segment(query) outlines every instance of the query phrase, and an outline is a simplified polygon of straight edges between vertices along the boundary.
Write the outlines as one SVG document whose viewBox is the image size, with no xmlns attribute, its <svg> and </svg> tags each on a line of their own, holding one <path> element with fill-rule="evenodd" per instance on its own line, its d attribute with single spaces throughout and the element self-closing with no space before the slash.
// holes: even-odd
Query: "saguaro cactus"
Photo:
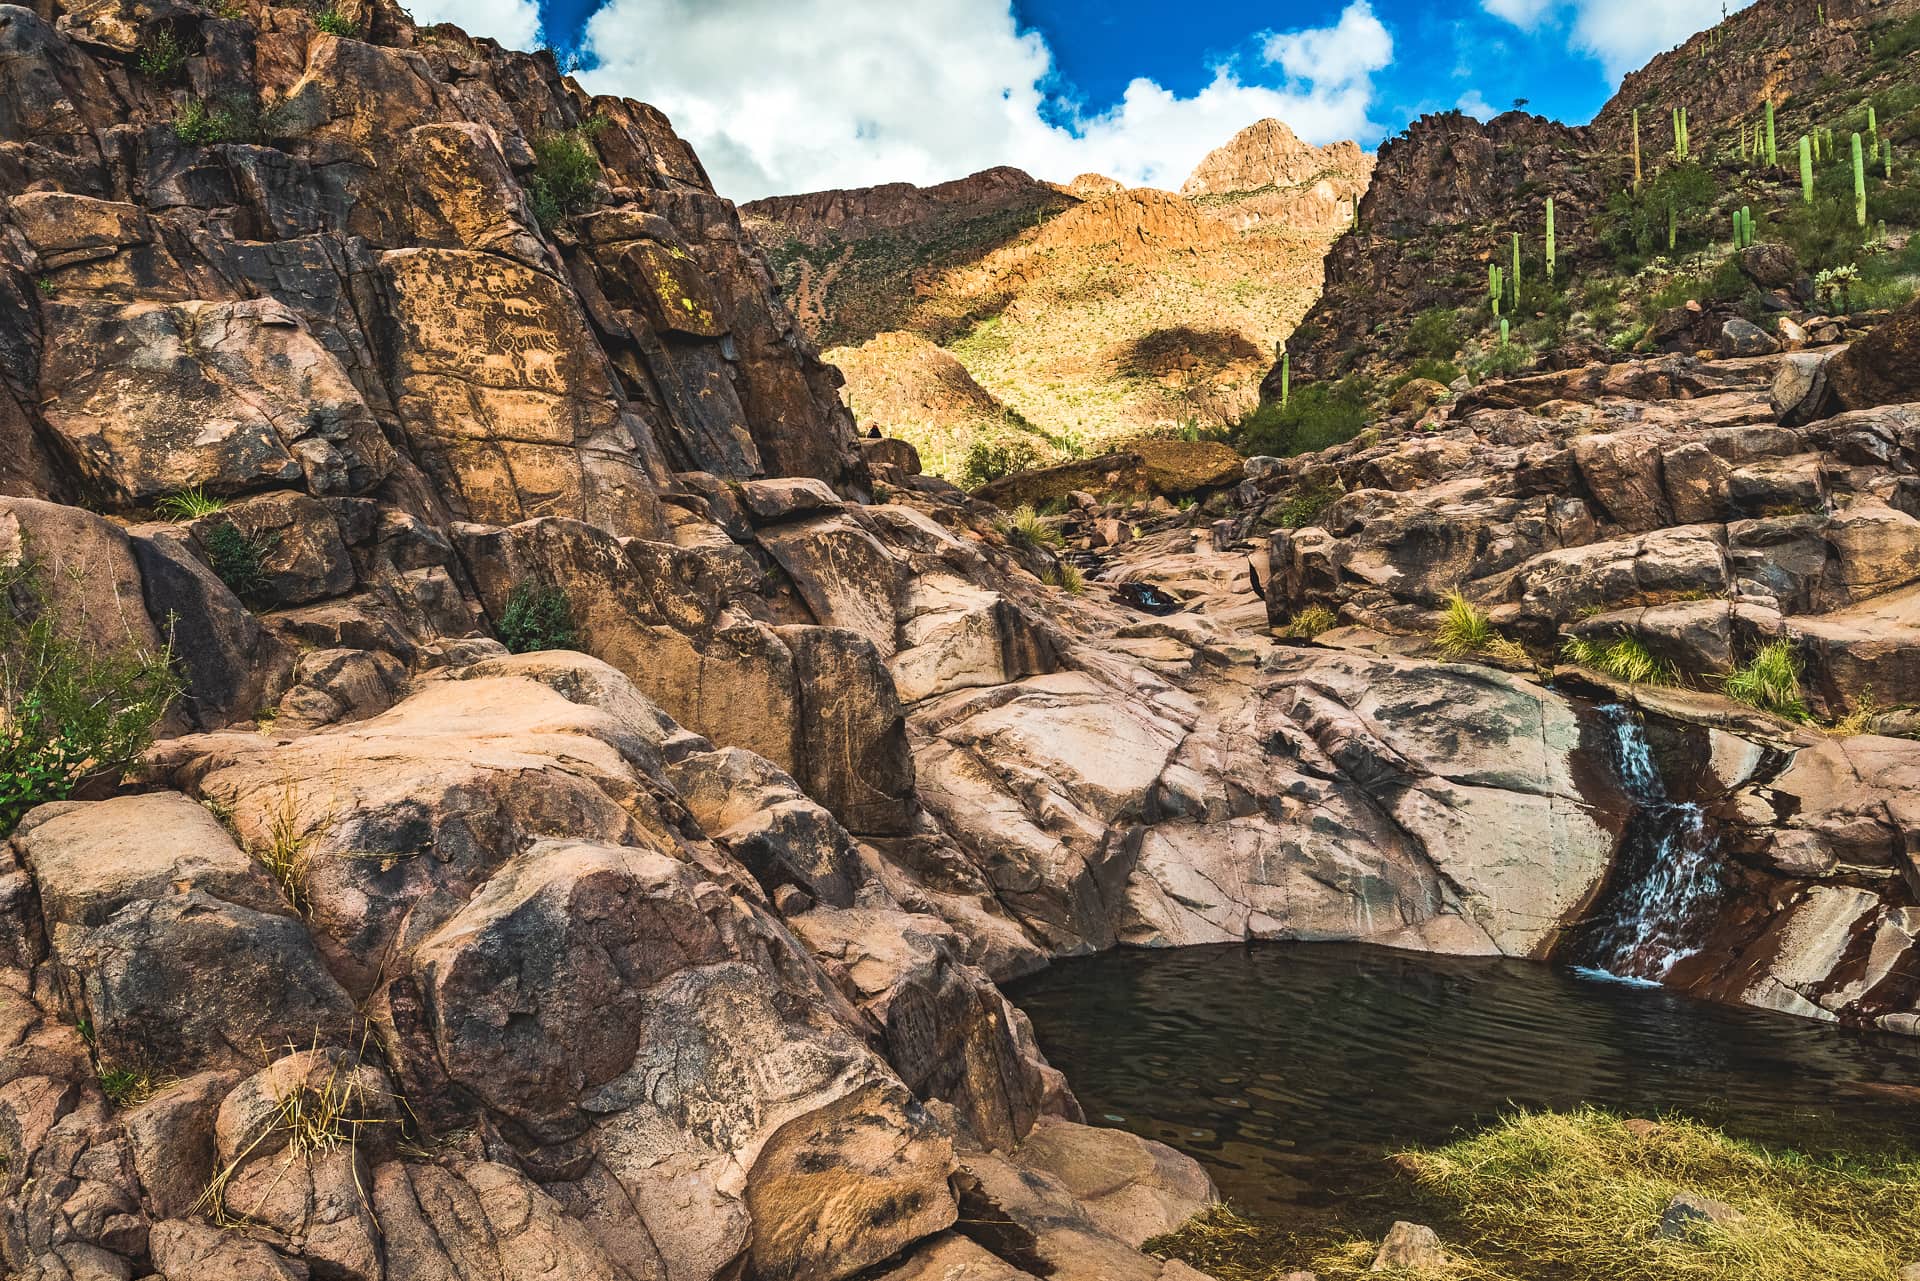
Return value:
<svg viewBox="0 0 1920 1281">
<path fill-rule="evenodd" d="M 1509 320 L 1503 317 L 1500 322 L 1500 344 L 1503 349 L 1509 345 Z"/>
<path fill-rule="evenodd" d="M 1856 220 L 1859 227 L 1864 228 L 1868 225 L 1864 157 L 1861 137 L 1857 132 L 1852 135 L 1851 146 L 1855 192 Z"/>
<path fill-rule="evenodd" d="M 1804 204 L 1811 205 L 1814 201 L 1814 180 L 1811 137 L 1803 134 L 1799 144 L 1801 181 Z"/>
<path fill-rule="evenodd" d="M 1281 392 L 1280 403 L 1283 410 L 1287 405 L 1290 394 L 1290 352 L 1283 349 L 1281 360 Z"/>
<path fill-rule="evenodd" d="M 1765 121 L 1767 162 L 1769 166 L 1777 166 L 1778 162 L 1777 154 L 1774 106 L 1769 99 L 1765 105 Z"/>
<path fill-rule="evenodd" d="M 1669 253 L 1677 250 L 1677 207 L 1670 199 L 1669 203 L 1668 234 L 1668 241 Z"/>
<path fill-rule="evenodd" d="M 1546 268 L 1547 278 L 1550 284 L 1554 277 L 1556 261 L 1555 211 L 1553 198 L 1548 196 L 1545 203 L 1545 234 Z"/>
<path fill-rule="evenodd" d="M 1867 109 L 1869 145 L 1869 158 L 1878 159 L 1880 141 L 1878 131 L 1876 110 L 1872 104 L 1868 104 Z"/>
<path fill-rule="evenodd" d="M 1635 107 L 1632 113 L 1632 151 L 1634 170 L 1633 189 L 1637 194 L 1642 184 L 1642 166 L 1640 142 L 1640 109 Z"/>
<path fill-rule="evenodd" d="M 1503 276 L 1501 268 L 1497 265 L 1489 264 L 1489 295 L 1491 307 L 1494 315 L 1498 316 L 1501 309 L 1503 293 Z"/>
<path fill-rule="evenodd" d="M 1511 266 L 1509 283 L 1513 294 L 1513 302 L 1516 309 L 1519 303 L 1519 293 L 1522 281 L 1521 250 L 1520 234 L 1516 231 L 1511 234 Z"/>
</svg>

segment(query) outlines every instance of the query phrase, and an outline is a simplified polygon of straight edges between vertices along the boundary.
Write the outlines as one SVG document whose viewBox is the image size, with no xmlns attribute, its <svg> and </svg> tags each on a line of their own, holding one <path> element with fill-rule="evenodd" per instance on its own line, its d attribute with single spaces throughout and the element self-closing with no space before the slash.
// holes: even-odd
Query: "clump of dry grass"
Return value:
<svg viewBox="0 0 1920 1281">
<path fill-rule="evenodd" d="M 1403 1153 L 1395 1161 L 1416 1183 L 1415 1193 L 1443 1211 L 1447 1267 L 1424 1275 L 1439 1281 L 1889 1281 L 1920 1256 L 1920 1155 L 1812 1155 L 1737 1141 L 1710 1127 L 1684 1120 L 1632 1124 L 1596 1109 L 1567 1112 L 1521 1112 L 1478 1134 L 1441 1148 Z M 1242 1218 L 1227 1207 L 1213 1207 L 1174 1233 L 1147 1242 L 1148 1251 L 1188 1262 L 1226 1281 L 1272 1281 L 1297 1268 L 1311 1269 L 1325 1281 L 1357 1281 L 1369 1275 L 1376 1243 L 1358 1238 L 1310 1243 L 1274 1224 Z M 1726 1201 L 1744 1216 L 1737 1222 L 1669 1237 L 1658 1232 L 1665 1207 L 1680 1192 Z"/>
<path fill-rule="evenodd" d="M 1283 632 L 1290 637 L 1310 640 L 1338 626 L 1338 618 L 1334 611 L 1324 606 L 1314 605 L 1298 610 Z"/>
</svg>

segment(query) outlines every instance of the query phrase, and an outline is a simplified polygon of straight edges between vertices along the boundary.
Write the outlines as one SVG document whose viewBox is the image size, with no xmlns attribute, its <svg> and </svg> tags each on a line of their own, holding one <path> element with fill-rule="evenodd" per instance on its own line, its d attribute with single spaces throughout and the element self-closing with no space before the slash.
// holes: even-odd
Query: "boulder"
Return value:
<svg viewBox="0 0 1920 1281">
<path fill-rule="evenodd" d="M 190 530 L 204 551 L 210 551 L 209 540 L 218 526 L 229 523 L 259 551 L 258 603 L 266 605 L 299 605 L 349 593 L 355 585 L 355 573 L 339 528 L 327 507 L 311 497 L 290 491 L 276 491 L 231 504 L 219 513 L 196 520 Z"/>
<path fill-rule="evenodd" d="M 1723 325 L 1715 345 L 1717 353 L 1724 358 L 1734 358 L 1767 355 L 1779 350 L 1779 343 L 1757 325 L 1741 317 L 1729 318 Z"/>
<path fill-rule="evenodd" d="M 307 1281 L 311 1273 L 304 1263 L 281 1255 L 265 1243 L 197 1221 L 175 1218 L 154 1224 L 149 1240 L 153 1263 L 163 1281 Z"/>
<path fill-rule="evenodd" d="M 1798 426 L 1812 421 L 1828 413 L 1831 353 L 1794 353 L 1781 361 L 1770 394 L 1770 404 L 1783 426 Z"/>
<path fill-rule="evenodd" d="M 1790 245 L 1774 242 L 1762 242 L 1751 245 L 1740 251 L 1736 258 L 1740 271 L 1761 290 L 1792 288 L 1802 279 L 1802 271 L 1796 255 Z"/>
<path fill-rule="evenodd" d="M 1680 1193 L 1671 1198 L 1662 1215 L 1658 1231 L 1663 1238 L 1680 1238 L 1693 1236 L 1706 1227 L 1725 1228 L 1740 1223 L 1745 1216 L 1726 1203 L 1694 1193 Z"/>
<path fill-rule="evenodd" d="M 1446 1267 L 1447 1260 L 1438 1236 L 1430 1227 L 1405 1221 L 1395 1221 L 1382 1243 L 1369 1270 L 1375 1272 L 1388 1270 L 1431 1271 Z"/>
<path fill-rule="evenodd" d="M 1841 410 L 1855 410 L 1881 405 L 1920 401 L 1920 301 L 1915 301 L 1898 311 L 1834 357 L 1826 372 L 1833 403 Z"/>
</svg>

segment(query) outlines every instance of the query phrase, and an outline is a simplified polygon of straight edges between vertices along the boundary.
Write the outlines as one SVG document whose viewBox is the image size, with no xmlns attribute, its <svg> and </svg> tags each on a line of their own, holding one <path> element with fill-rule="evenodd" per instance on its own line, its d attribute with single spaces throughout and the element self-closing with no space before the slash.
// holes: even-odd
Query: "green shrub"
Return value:
<svg viewBox="0 0 1920 1281">
<path fill-rule="evenodd" d="M 343 14 L 335 7 L 330 5 L 315 16 L 314 20 L 316 28 L 324 33 L 343 38 L 358 38 L 360 31 L 358 24 Z"/>
<path fill-rule="evenodd" d="M 1569 662 L 1631 684 L 1675 685 L 1679 683 L 1679 673 L 1673 665 L 1657 657 L 1636 637 L 1624 633 L 1608 638 L 1568 637 L 1563 644 L 1563 655 Z"/>
<path fill-rule="evenodd" d="M 1728 697 L 1789 720 L 1802 721 L 1809 719 L 1809 713 L 1800 682 L 1801 662 L 1792 642 L 1779 639 L 1761 648 L 1750 663 L 1737 669 L 1725 678 L 1722 689 Z"/>
<path fill-rule="evenodd" d="M 578 641 L 570 596 L 560 587 L 535 584 L 520 584 L 510 593 L 496 628 L 498 638 L 513 654 L 578 648 Z"/>
<path fill-rule="evenodd" d="M 1437 360 L 1446 360 L 1458 351 L 1462 341 L 1456 312 L 1451 308 L 1437 307 L 1420 312 L 1408 329 L 1407 346 L 1412 353 Z"/>
<path fill-rule="evenodd" d="M 233 519 L 221 519 L 195 534 L 206 554 L 209 567 L 238 598 L 252 608 L 263 608 L 272 604 L 272 580 L 265 567 L 265 561 L 278 544 L 278 536 L 265 536 L 242 529 Z"/>
<path fill-rule="evenodd" d="M 1390 385 L 1390 390 L 1398 390 L 1400 386 L 1417 379 L 1427 379 L 1448 386 L 1460 377 L 1461 369 L 1450 360 L 1431 358 L 1421 358 L 1409 365 Z"/>
<path fill-rule="evenodd" d="M 1065 541 L 1059 530 L 1045 521 L 1031 505 L 1023 504 L 997 523 L 997 528 L 1014 545 L 1029 549 L 1062 547 Z"/>
<path fill-rule="evenodd" d="M 963 488 L 972 490 L 1008 475 L 1042 466 L 1045 461 L 1038 448 L 1032 441 L 1019 437 L 976 439 L 969 448 L 955 481 Z"/>
<path fill-rule="evenodd" d="M 1234 430 L 1235 446 L 1243 453 L 1289 457 L 1329 448 L 1350 441 L 1364 429 L 1370 417 L 1366 387 L 1358 378 L 1347 378 L 1334 383 L 1317 383 L 1293 387 L 1286 406 L 1266 400 L 1240 419 Z"/>
<path fill-rule="evenodd" d="M 1511 342 L 1493 346 L 1486 355 L 1471 364 L 1470 373 L 1477 382 L 1491 377 L 1509 378 L 1526 372 L 1531 369 L 1534 359 L 1532 349 L 1522 342 Z"/>
<path fill-rule="evenodd" d="M 171 28 L 162 27 L 142 41 L 137 52 L 136 65 L 142 75 L 159 83 L 171 83 L 179 79 L 184 71 L 187 55 L 186 49 Z"/>
<path fill-rule="evenodd" d="M 1312 524 L 1345 493 L 1338 483 L 1325 480 L 1299 484 L 1290 495 L 1275 508 L 1269 509 L 1274 528 L 1298 529 Z"/>
<path fill-rule="evenodd" d="M 194 520 L 221 512 L 226 506 L 225 500 L 208 494 L 202 485 L 161 499 L 155 505 L 158 513 L 172 521 L 183 522 Z"/>
<path fill-rule="evenodd" d="M 585 127 L 542 135 L 533 141 L 535 167 L 528 184 L 536 216 L 543 227 L 551 227 L 568 215 L 578 213 L 591 206 L 601 171 L 599 159 L 590 141 L 595 128 Z"/>
<path fill-rule="evenodd" d="M 116 779 L 140 757 L 182 686 L 172 669 L 171 645 L 153 652 L 130 640 L 115 648 L 100 648 L 74 637 L 84 633 L 85 618 L 57 617 L 39 565 L 25 558 L 16 566 L 0 569 L 0 837 L 10 833 L 24 814 L 41 803 L 70 798 L 83 784 L 99 779 Z"/>
<path fill-rule="evenodd" d="M 262 108 L 250 96 L 240 93 L 223 94 L 212 101 L 197 98 L 190 100 L 177 114 L 174 124 L 176 136 L 184 143 L 197 146 L 230 143 L 255 143 L 268 141 L 278 136 L 283 126 L 283 114 L 280 106 Z"/>
<path fill-rule="evenodd" d="M 1678 223 L 1679 235 L 1677 250 L 1683 252 L 1707 242 L 1716 230 L 1710 225 L 1718 184 L 1712 174 L 1696 162 L 1668 166 L 1651 177 L 1637 193 L 1628 188 L 1614 192 L 1605 209 L 1595 220 L 1594 237 L 1616 264 L 1626 267 L 1650 256 L 1667 254 L 1670 216 Z"/>
<path fill-rule="evenodd" d="M 1300 609 L 1284 629 L 1284 634 L 1290 637 L 1311 640 L 1338 626 L 1338 617 L 1331 608 L 1315 605 Z"/>
</svg>

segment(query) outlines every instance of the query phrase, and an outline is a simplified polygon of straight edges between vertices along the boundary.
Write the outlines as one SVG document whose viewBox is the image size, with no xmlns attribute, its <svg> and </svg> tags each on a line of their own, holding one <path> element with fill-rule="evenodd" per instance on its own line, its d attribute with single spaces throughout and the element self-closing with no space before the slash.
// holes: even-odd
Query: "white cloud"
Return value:
<svg viewBox="0 0 1920 1281">
<path fill-rule="evenodd" d="M 588 23 L 585 43 L 600 66 L 580 77 L 590 90 L 640 98 L 662 109 L 697 150 L 722 193 L 737 198 L 894 181 L 937 182 L 1003 163 L 1061 182 L 1087 170 L 1106 173 L 1128 183 L 1176 187 L 1207 152 L 1261 117 L 1278 116 L 1311 142 L 1378 138 L 1383 130 L 1369 119 L 1373 75 L 1392 59 L 1392 38 L 1365 0 L 1353 0 L 1332 28 L 1284 34 L 1263 33 L 1248 66 L 1222 65 L 1200 91 L 1185 98 L 1144 77 L 1129 85 L 1118 103 L 1099 113 L 1082 113 L 1060 102 L 1052 54 L 1038 33 L 1019 31 L 1010 0 L 611 0 Z"/>
<path fill-rule="evenodd" d="M 1656 54 L 1676 46 L 1694 34 L 1718 23 L 1724 14 L 1746 8 L 1752 0 L 1610 0 L 1481 0 L 1482 9 L 1525 30 L 1535 30 L 1550 20 L 1566 22 L 1569 49 L 1600 61 L 1609 78 L 1617 82 L 1628 72 L 1637 69 Z"/>
<path fill-rule="evenodd" d="M 409 0 L 407 7 L 417 23 L 427 25 L 445 22 L 454 23 L 472 35 L 495 39 L 511 49 L 533 49 L 538 41 L 541 20 L 537 0 Z"/>
<path fill-rule="evenodd" d="M 1478 89 L 1470 90 L 1459 98 L 1456 104 L 1457 109 L 1483 122 L 1491 119 L 1499 112 L 1486 101 Z"/>
<path fill-rule="evenodd" d="M 1482 7 L 1488 13 L 1529 31 L 1537 26 L 1553 7 L 1554 0 L 1482 0 Z"/>
</svg>

